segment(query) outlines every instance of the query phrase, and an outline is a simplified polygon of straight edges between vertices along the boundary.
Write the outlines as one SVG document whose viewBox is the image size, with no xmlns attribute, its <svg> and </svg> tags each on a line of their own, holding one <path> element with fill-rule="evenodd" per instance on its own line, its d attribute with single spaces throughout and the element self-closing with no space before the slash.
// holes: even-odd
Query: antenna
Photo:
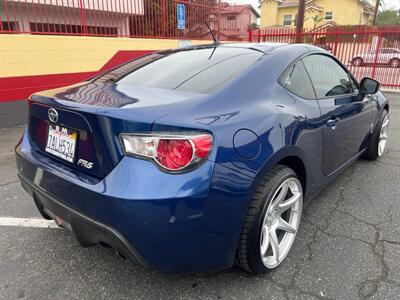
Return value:
<svg viewBox="0 0 400 300">
<path fill-rule="evenodd" d="M 210 26 L 207 21 L 205 23 L 210 32 L 210 34 L 211 34 L 214 41 L 214 45 L 218 45 L 219 43 L 219 42 L 215 36 Z"/>
</svg>

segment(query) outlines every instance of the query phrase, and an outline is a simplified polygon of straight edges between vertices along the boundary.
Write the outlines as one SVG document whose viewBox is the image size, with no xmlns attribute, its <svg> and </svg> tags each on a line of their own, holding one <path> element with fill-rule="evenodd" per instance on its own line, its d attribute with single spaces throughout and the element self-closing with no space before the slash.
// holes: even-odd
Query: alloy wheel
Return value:
<svg viewBox="0 0 400 300">
<path fill-rule="evenodd" d="M 353 60 L 353 65 L 357 67 L 361 66 L 363 64 L 363 60 L 361 58 L 357 58 Z"/>
<path fill-rule="evenodd" d="M 398 59 L 392 59 L 390 63 L 391 67 L 396 68 L 400 67 L 400 60 Z"/>
<path fill-rule="evenodd" d="M 260 253 L 264 266 L 269 269 L 275 268 L 277 266 L 282 262 L 288 253 L 294 241 L 300 222 L 302 212 L 303 194 L 300 182 L 295 178 L 289 178 L 281 184 L 275 193 L 267 209 L 261 229 L 260 246 Z"/>
<path fill-rule="evenodd" d="M 387 143 L 389 126 L 389 114 L 386 114 L 383 120 L 380 133 L 378 147 L 378 154 L 379 158 L 383 154 Z"/>
</svg>

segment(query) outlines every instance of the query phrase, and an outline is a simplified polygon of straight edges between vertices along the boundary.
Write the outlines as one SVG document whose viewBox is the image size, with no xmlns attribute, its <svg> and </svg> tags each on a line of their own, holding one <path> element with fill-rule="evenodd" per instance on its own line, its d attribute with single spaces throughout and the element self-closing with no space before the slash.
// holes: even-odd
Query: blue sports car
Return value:
<svg viewBox="0 0 400 300">
<path fill-rule="evenodd" d="M 261 44 L 219 44 L 191 47 L 154 53 L 131 61 L 79 84 L 35 94 L 29 99 L 29 125 L 16 148 L 17 166 L 22 185 L 31 195 L 44 218 L 53 219 L 61 226 L 72 230 L 82 246 L 102 245 L 114 248 L 122 256 L 136 261 L 146 267 L 169 273 L 208 271 L 224 269 L 235 264 L 252 273 L 261 273 L 277 267 L 285 258 L 292 246 L 301 221 L 303 202 L 310 199 L 360 156 L 373 160 L 383 155 L 388 135 L 389 111 L 388 99 L 379 91 L 379 83 L 366 77 L 359 83 L 339 60 L 315 45 Z"/>
</svg>

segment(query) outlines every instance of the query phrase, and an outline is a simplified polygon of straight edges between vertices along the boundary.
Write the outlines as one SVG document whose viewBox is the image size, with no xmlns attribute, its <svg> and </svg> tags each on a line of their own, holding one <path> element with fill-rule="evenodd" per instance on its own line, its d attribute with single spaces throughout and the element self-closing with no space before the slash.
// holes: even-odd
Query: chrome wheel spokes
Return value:
<svg viewBox="0 0 400 300">
<path fill-rule="evenodd" d="M 291 247 L 296 235 L 300 221 L 302 209 L 303 196 L 300 182 L 294 178 L 290 178 L 282 183 L 275 193 L 267 209 L 261 229 L 260 248 L 260 254 L 264 265 L 268 268 L 273 268 L 280 264 L 286 256 Z"/>
<path fill-rule="evenodd" d="M 378 147 L 378 156 L 382 156 L 383 153 L 385 149 L 388 137 L 389 123 L 389 116 L 390 115 L 386 114 L 383 121 L 380 133 Z"/>
</svg>

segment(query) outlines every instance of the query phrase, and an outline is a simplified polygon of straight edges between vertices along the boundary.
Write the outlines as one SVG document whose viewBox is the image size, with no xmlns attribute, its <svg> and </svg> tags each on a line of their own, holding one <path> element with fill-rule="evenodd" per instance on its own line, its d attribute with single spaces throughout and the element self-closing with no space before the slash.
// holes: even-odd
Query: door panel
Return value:
<svg viewBox="0 0 400 300">
<path fill-rule="evenodd" d="M 342 166 L 363 149 L 364 141 L 370 132 L 372 120 L 372 105 L 368 97 L 360 102 L 357 96 L 349 96 L 338 98 L 334 98 L 318 100 L 322 114 L 323 128 L 323 174 L 327 176 Z"/>
<path fill-rule="evenodd" d="M 366 138 L 372 126 L 373 117 L 371 100 L 368 96 L 363 100 L 358 97 L 357 85 L 343 66 L 330 56 L 322 54 L 313 54 L 303 58 L 304 65 L 311 79 L 321 111 L 321 117 L 323 124 L 323 174 L 327 176 L 342 166 L 362 150 Z"/>
</svg>

